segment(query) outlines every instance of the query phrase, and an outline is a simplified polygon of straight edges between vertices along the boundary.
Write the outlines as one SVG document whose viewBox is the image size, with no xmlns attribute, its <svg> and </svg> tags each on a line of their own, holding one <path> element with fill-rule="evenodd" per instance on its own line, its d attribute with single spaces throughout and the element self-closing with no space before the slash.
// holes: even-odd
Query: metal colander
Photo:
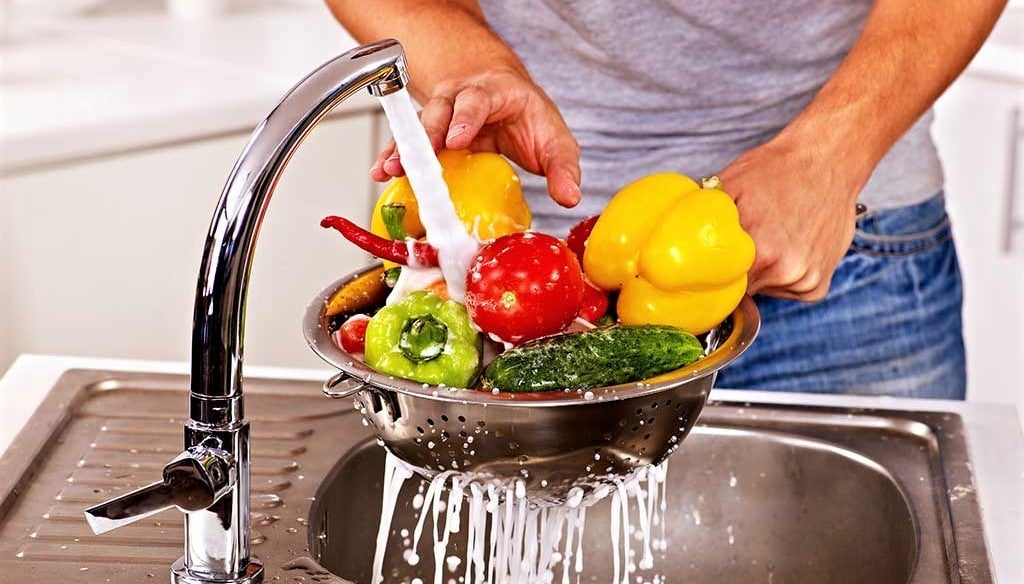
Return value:
<svg viewBox="0 0 1024 584">
<path fill-rule="evenodd" d="M 325 311 L 328 301 L 338 289 L 377 266 L 372 266 L 338 280 L 319 294 L 307 309 L 303 325 L 306 341 L 319 356 L 341 371 L 325 383 L 324 394 L 336 398 L 352 397 L 368 425 L 390 451 L 428 478 L 442 471 L 453 470 L 473 473 L 483 479 L 504 481 L 523 480 L 532 499 L 555 502 L 564 500 L 572 487 L 592 488 L 629 473 L 642 466 L 663 461 L 679 446 L 698 418 L 718 370 L 735 360 L 756 337 L 760 319 L 754 302 L 746 296 L 731 316 L 704 338 L 707 355 L 694 364 L 644 382 L 597 388 L 584 392 L 502 393 L 432 386 L 379 373 L 336 345 L 329 334 Z"/>
</svg>

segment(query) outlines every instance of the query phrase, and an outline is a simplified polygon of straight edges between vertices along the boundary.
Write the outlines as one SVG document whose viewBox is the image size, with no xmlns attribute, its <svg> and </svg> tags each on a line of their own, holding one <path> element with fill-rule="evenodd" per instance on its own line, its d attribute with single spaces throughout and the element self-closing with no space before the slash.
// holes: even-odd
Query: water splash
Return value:
<svg viewBox="0 0 1024 584">
<path fill-rule="evenodd" d="M 459 568 L 463 573 L 459 581 L 465 584 L 552 584 L 560 574 L 562 584 L 569 584 L 581 577 L 584 569 L 583 538 L 588 509 L 605 498 L 611 498 L 611 537 L 615 584 L 628 584 L 635 572 L 654 568 L 654 550 L 663 551 L 667 548 L 664 532 L 666 504 L 666 468 L 664 464 L 640 468 L 630 476 L 614 479 L 614 484 L 597 488 L 587 493 L 578 487 L 561 506 L 539 505 L 531 499 L 522 480 L 511 482 L 481 481 L 470 475 L 454 471 L 441 472 L 432 479 L 424 494 L 416 494 L 419 516 L 413 532 L 402 531 L 406 546 L 403 557 L 408 564 L 415 566 L 420 562 L 419 549 L 428 514 L 433 524 L 431 552 L 434 558 L 434 584 L 445 584 L 444 567 L 452 574 Z M 388 452 L 385 465 L 383 505 L 374 564 L 374 582 L 381 582 L 384 553 L 399 492 L 404 481 L 414 474 L 409 466 Z M 457 558 L 447 554 L 451 536 L 464 530 L 466 538 L 465 557 Z M 660 539 L 654 535 L 656 527 L 661 527 Z M 467 512 L 465 523 L 462 519 L 464 507 Z"/>
<path fill-rule="evenodd" d="M 465 280 L 471 263 L 479 248 L 479 244 L 467 231 L 457 215 L 442 174 L 442 170 L 408 92 L 403 89 L 379 98 L 388 121 L 406 174 L 419 204 L 419 217 L 428 234 L 431 244 L 438 249 L 441 269 L 446 281 L 450 297 L 459 302 L 463 301 Z"/>
</svg>

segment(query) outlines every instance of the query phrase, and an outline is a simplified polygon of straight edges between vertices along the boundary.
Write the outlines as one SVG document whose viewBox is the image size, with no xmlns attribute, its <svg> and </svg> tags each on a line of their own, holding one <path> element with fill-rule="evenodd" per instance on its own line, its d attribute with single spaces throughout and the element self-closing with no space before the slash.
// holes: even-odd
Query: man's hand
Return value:
<svg viewBox="0 0 1024 584">
<path fill-rule="evenodd" d="M 867 173 L 838 163 L 823 151 L 782 140 L 776 140 L 744 153 L 718 174 L 724 188 L 736 201 L 742 224 L 755 241 L 757 251 L 754 264 L 749 273 L 748 292 L 809 302 L 821 300 L 827 294 L 833 273 L 851 243 L 855 224 L 855 199 L 867 178 Z"/>
<path fill-rule="evenodd" d="M 367 10 L 363 3 L 340 0 L 326 0 L 330 9 L 356 39 L 365 42 L 391 37 L 401 41 L 409 57 L 410 90 L 423 106 L 421 118 L 436 151 L 442 148 L 495 151 L 507 156 L 527 171 L 545 176 L 550 197 L 567 208 L 576 205 L 580 198 L 579 148 L 554 103 L 532 80 L 519 57 L 489 28 L 478 0 L 448 0 L 444 1 L 394 0 L 374 2 L 373 10 Z M 384 181 L 404 173 L 392 143 L 379 156 L 370 173 L 373 180 Z"/>
<path fill-rule="evenodd" d="M 725 190 L 735 197 L 742 222 L 757 244 L 757 255 L 749 279 L 749 292 L 807 301 L 821 300 L 828 291 L 832 274 L 851 242 L 855 218 L 855 198 L 882 157 L 967 65 L 991 29 L 1007 0 L 875 0 L 863 31 L 839 68 L 801 113 L 773 140 L 740 156 L 719 174 Z"/>
<path fill-rule="evenodd" d="M 580 201 L 580 185 L 579 147 L 554 103 L 523 71 L 513 68 L 496 68 L 438 83 L 426 102 L 420 116 L 435 151 L 443 148 L 498 152 L 510 158 L 525 170 L 546 177 L 549 194 L 553 200 L 565 207 L 572 207 Z M 371 179 L 385 181 L 404 173 L 395 145 L 392 141 L 379 155 L 370 172 Z"/>
</svg>

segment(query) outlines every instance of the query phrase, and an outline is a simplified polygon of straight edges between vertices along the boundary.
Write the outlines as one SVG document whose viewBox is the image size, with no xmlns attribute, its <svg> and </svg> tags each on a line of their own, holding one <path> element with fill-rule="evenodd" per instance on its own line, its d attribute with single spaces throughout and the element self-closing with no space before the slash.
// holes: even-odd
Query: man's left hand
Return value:
<svg viewBox="0 0 1024 584">
<path fill-rule="evenodd" d="M 808 302 L 820 301 L 827 294 L 833 273 L 849 247 L 854 233 L 856 198 L 871 172 L 851 171 L 849 162 L 826 153 L 823 147 L 806 145 L 781 137 L 744 153 L 718 174 L 726 191 L 735 199 L 743 226 L 756 242 L 756 257 L 749 274 L 748 292 Z"/>
</svg>

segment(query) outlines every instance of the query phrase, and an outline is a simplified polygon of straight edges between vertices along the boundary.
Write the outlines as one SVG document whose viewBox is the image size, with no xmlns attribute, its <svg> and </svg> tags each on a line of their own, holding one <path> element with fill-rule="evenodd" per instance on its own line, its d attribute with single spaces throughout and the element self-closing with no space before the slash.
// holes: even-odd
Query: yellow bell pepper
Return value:
<svg viewBox="0 0 1024 584">
<path fill-rule="evenodd" d="M 457 215 L 472 235 L 482 241 L 529 229 L 532 217 L 523 195 L 519 178 L 511 164 L 500 155 L 488 152 L 471 153 L 466 150 L 454 151 L 442 150 L 438 157 Z M 408 237 L 420 238 L 426 234 L 419 217 L 418 205 L 408 179 L 403 177 L 393 180 L 377 200 L 371 220 L 371 232 L 388 238 L 388 232 L 381 215 L 381 208 L 387 204 L 403 204 L 407 208 L 403 224 Z"/>
<path fill-rule="evenodd" d="M 680 327 L 694 334 L 706 332 L 726 318 L 738 304 L 746 290 L 747 274 L 754 260 L 754 243 L 740 225 L 736 205 L 726 193 L 714 188 L 702 188 L 687 176 L 671 173 L 659 173 L 642 178 L 626 186 L 613 198 L 596 223 L 588 240 L 583 262 L 585 273 L 594 284 L 605 290 L 620 290 L 616 308 L 620 321 L 627 324 L 662 324 Z"/>
</svg>

